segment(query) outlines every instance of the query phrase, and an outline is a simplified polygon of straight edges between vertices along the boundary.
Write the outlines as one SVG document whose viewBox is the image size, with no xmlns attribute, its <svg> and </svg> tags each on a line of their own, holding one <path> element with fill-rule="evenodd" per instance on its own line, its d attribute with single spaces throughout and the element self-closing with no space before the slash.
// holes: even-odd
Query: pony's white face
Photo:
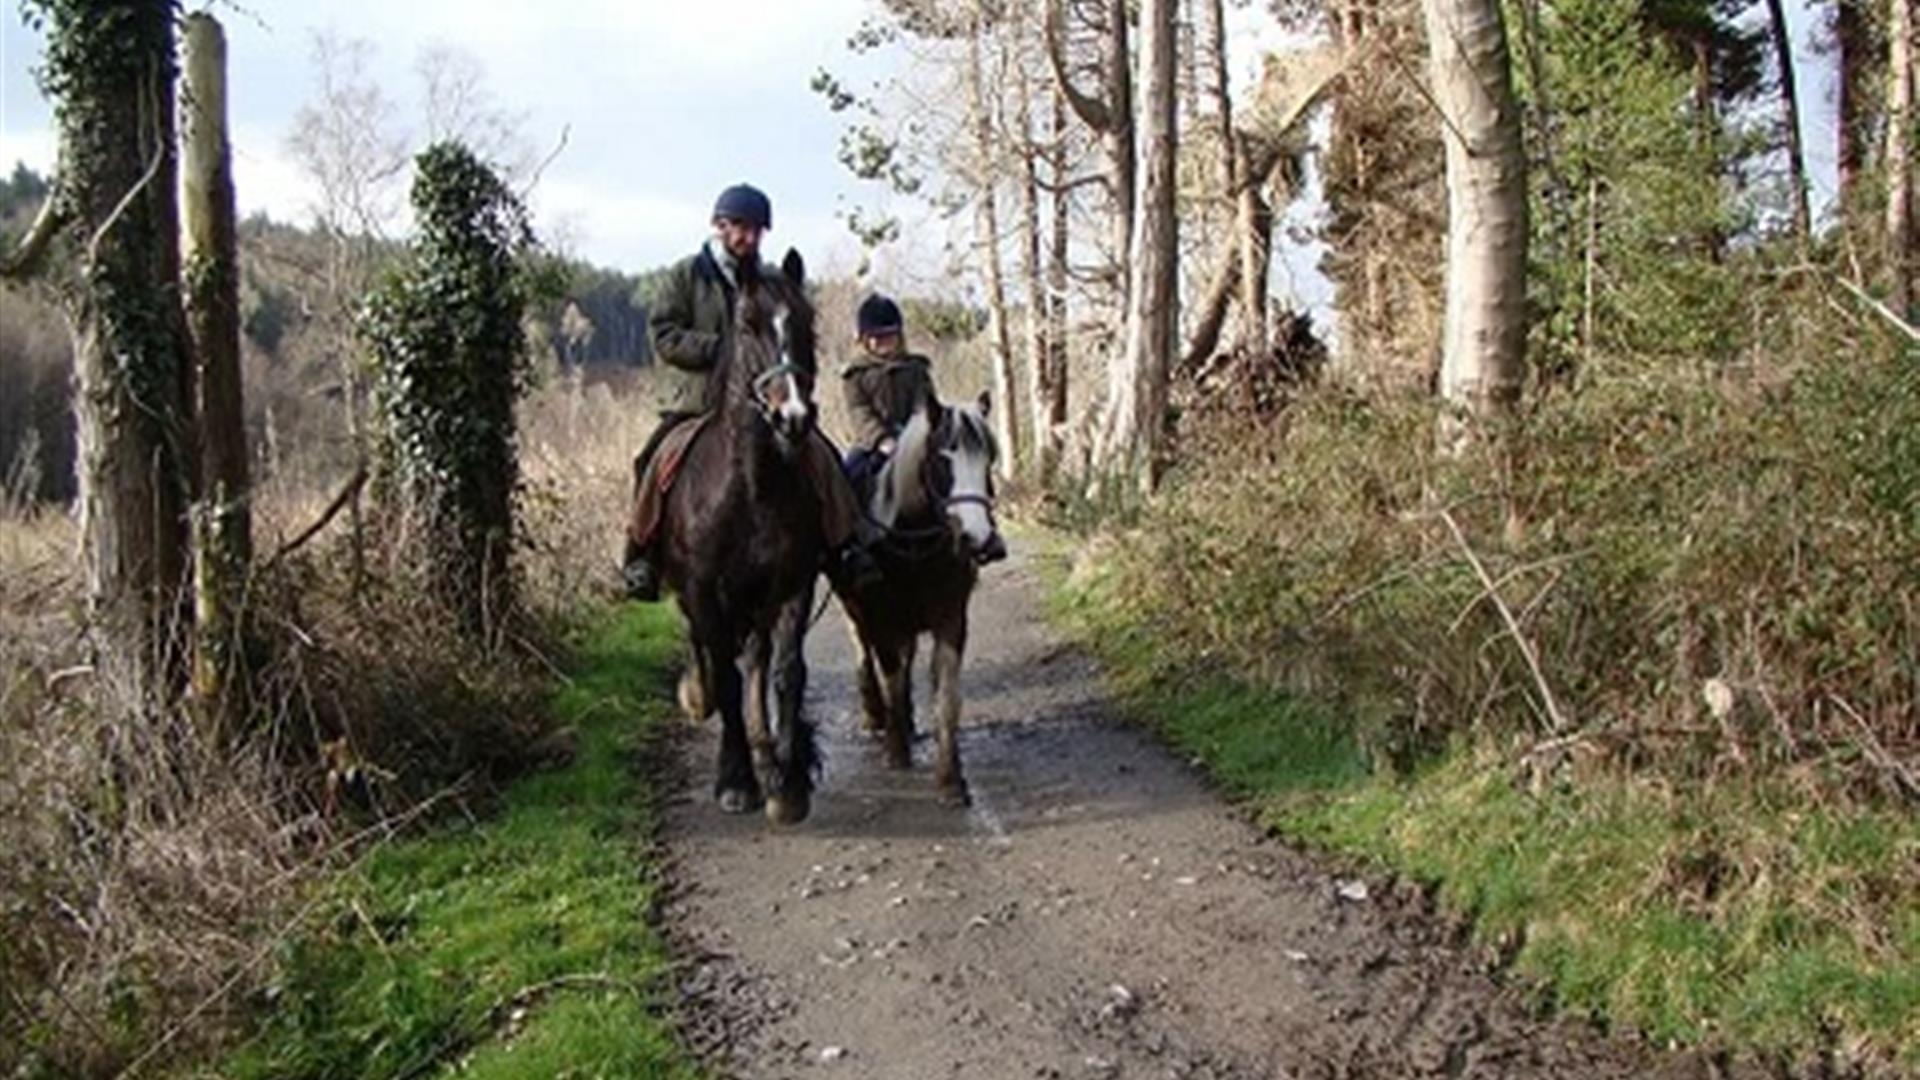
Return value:
<svg viewBox="0 0 1920 1080">
<path fill-rule="evenodd" d="M 991 478 L 994 456 L 991 436 L 982 410 L 972 404 L 955 406 L 948 421 L 956 427 L 952 438 L 938 453 L 945 459 L 951 483 L 945 499 L 947 520 L 961 535 L 968 550 L 976 555 L 986 552 L 999 538 L 992 511 L 993 497 Z"/>
<path fill-rule="evenodd" d="M 994 498 L 991 473 L 998 453 L 987 419 L 991 401 L 984 392 L 976 402 L 955 406 L 948 412 L 946 437 L 940 440 L 938 452 L 948 483 L 942 500 L 948 524 L 956 531 L 967 554 L 977 562 L 986 563 L 1006 557 L 1007 551 L 993 515 Z"/>
</svg>

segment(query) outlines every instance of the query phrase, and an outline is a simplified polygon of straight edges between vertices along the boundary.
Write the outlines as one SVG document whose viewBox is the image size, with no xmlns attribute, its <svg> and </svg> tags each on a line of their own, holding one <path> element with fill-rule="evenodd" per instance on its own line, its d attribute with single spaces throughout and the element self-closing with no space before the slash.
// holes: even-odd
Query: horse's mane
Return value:
<svg viewBox="0 0 1920 1080">
<path fill-rule="evenodd" d="M 954 432 L 951 440 L 960 452 L 968 454 L 986 454 L 990 462 L 997 458 L 998 448 L 990 427 L 978 406 L 972 403 L 950 406 L 934 402 L 930 408 L 917 409 L 898 438 L 895 452 L 883 468 L 877 480 L 869 511 L 874 520 L 884 527 L 892 528 L 903 517 L 925 510 L 925 490 L 921 479 L 928 457 L 937 450 L 935 425 L 929 416 L 941 416 L 944 429 Z"/>
</svg>

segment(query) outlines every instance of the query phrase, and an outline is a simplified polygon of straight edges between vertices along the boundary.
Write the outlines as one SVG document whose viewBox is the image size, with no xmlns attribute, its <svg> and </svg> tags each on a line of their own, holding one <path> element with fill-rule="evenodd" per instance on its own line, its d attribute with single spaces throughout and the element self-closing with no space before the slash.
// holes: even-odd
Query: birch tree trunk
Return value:
<svg viewBox="0 0 1920 1080">
<path fill-rule="evenodd" d="M 182 110 L 184 157 L 183 173 L 184 281 L 188 328 L 194 356 L 194 401 L 200 418 L 200 501 L 194 513 L 195 647 L 192 683 L 201 711 L 219 731 L 230 732 L 243 711 L 237 676 L 242 649 L 240 624 L 245 583 L 251 556 L 248 461 L 242 400 L 236 223 L 226 106 L 226 43 L 222 27 L 211 15 L 198 11 L 185 20 L 185 99 Z"/>
<path fill-rule="evenodd" d="M 1142 90 L 1139 112 L 1142 187 L 1130 261 L 1132 272 L 1124 352 L 1109 369 L 1107 412 L 1095 458 L 1103 479 L 1128 479 L 1146 494 L 1157 488 L 1163 466 L 1169 369 L 1173 352 L 1177 310 L 1177 225 L 1175 210 L 1174 0 L 1143 0 L 1140 11 Z"/>
<path fill-rule="evenodd" d="M 1767 0 L 1772 42 L 1780 75 L 1780 91 L 1786 131 L 1792 199 L 1793 223 L 1796 241 L 1804 252 L 1812 240 L 1807 177 L 1800 127 L 1800 113 L 1792 55 L 1791 40 L 1782 0 Z"/>
<path fill-rule="evenodd" d="M 1023 56 L 1017 75 L 1017 105 L 1020 115 L 1020 148 L 1019 152 L 1021 207 L 1020 254 L 1023 283 L 1027 301 L 1025 326 L 1029 397 L 1027 404 L 1035 474 L 1046 477 L 1053 467 L 1045 461 L 1048 439 L 1049 374 L 1047 333 L 1049 308 L 1041 262 L 1042 226 L 1039 207 L 1038 148 L 1034 141 L 1030 79 Z M 1003 406 L 1011 410 L 1015 404 L 1009 399 Z"/>
<path fill-rule="evenodd" d="M 1914 0 L 1889 0 L 1886 167 L 1887 177 L 1886 246 L 1891 307 L 1911 324 L 1920 318 L 1916 310 L 1914 276 L 1916 259 L 1913 214 L 1913 134 L 1915 125 Z"/>
<path fill-rule="evenodd" d="M 978 157 L 976 222 L 983 250 L 989 314 L 988 338 L 992 353 L 993 397 L 1000 405 L 991 412 L 1001 449 L 998 470 L 1003 479 L 1011 478 L 1021 457 L 1019 414 L 1006 307 L 996 190 L 997 174 L 993 126 L 983 91 L 983 39 L 987 31 L 986 19 L 977 12 L 969 43 L 967 78 L 970 120 Z"/>
<path fill-rule="evenodd" d="M 1071 246 L 1071 198 L 1069 191 L 1066 101 L 1055 93 L 1050 116 L 1049 178 L 1053 186 L 1051 201 L 1051 228 L 1047 255 L 1048 351 L 1046 370 L 1048 394 L 1047 418 L 1041 434 L 1041 477 L 1044 483 L 1052 483 L 1065 453 L 1069 421 L 1069 262 Z"/>
<path fill-rule="evenodd" d="M 1439 392 L 1447 402 L 1481 416 L 1512 406 L 1520 396 L 1524 374 L 1527 193 L 1518 108 L 1512 88 L 1508 53 L 1498 0 L 1422 0 L 1429 34 L 1434 94 L 1443 116 L 1448 203 L 1447 280 Z"/>
<path fill-rule="evenodd" d="M 184 327 L 180 304 L 174 92 L 174 29 L 172 5 L 158 0 L 112 5 L 51 5 L 48 66 L 58 90 L 60 200 L 78 248 L 77 280 L 65 298 L 74 339 L 83 555 L 96 674 L 108 703 L 154 713 L 175 699 L 184 670 L 181 651 L 186 567 L 189 458 Z"/>
</svg>

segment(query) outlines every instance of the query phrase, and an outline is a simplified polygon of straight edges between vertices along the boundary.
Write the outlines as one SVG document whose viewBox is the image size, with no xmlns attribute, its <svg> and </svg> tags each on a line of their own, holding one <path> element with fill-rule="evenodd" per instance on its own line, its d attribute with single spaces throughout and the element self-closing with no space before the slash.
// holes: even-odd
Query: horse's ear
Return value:
<svg viewBox="0 0 1920 1080">
<path fill-rule="evenodd" d="M 805 283 L 805 268 L 804 261 L 796 249 L 789 248 L 782 261 L 781 268 L 787 279 L 796 287 L 803 287 Z"/>
<path fill-rule="evenodd" d="M 991 404 L 990 391 L 983 390 L 978 397 L 978 405 L 982 417 L 989 416 L 991 409 Z"/>
</svg>

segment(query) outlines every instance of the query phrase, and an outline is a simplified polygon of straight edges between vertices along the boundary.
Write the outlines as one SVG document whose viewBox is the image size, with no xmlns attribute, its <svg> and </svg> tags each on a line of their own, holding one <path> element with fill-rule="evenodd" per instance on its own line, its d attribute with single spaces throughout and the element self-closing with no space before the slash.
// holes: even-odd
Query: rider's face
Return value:
<svg viewBox="0 0 1920 1080">
<path fill-rule="evenodd" d="M 735 218 L 720 217 L 715 220 L 715 230 L 723 245 L 736 259 L 749 259 L 757 255 L 764 230 L 758 226 Z"/>
<path fill-rule="evenodd" d="M 903 351 L 904 343 L 903 335 L 896 333 L 888 333 L 867 335 L 862 338 L 862 342 L 868 353 L 877 357 L 895 357 Z"/>
</svg>

